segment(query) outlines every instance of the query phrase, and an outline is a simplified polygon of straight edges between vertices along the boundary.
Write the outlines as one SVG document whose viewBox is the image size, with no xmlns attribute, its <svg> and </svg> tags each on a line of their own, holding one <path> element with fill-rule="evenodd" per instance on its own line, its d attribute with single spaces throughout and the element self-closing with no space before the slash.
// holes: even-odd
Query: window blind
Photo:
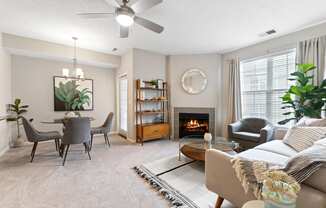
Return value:
<svg viewBox="0 0 326 208">
<path fill-rule="evenodd" d="M 264 118 L 275 124 L 285 118 L 287 118 L 281 114 L 286 111 L 281 109 L 282 103 L 281 98 L 280 98 L 292 83 L 288 80 L 289 74 L 295 71 L 296 63 L 295 65 L 296 54 L 295 50 L 290 50 L 278 54 L 252 60 L 248 61 L 244 61 L 240 63 L 241 96 L 242 112 L 242 117 L 255 117 Z"/>
</svg>

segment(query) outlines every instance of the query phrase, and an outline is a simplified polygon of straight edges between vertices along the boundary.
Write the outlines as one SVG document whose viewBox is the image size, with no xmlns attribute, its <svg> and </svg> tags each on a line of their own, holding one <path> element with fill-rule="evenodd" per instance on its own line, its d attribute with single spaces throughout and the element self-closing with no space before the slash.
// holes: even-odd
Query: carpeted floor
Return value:
<svg viewBox="0 0 326 208">
<path fill-rule="evenodd" d="M 0 207 L 11 208 L 131 208 L 164 208 L 169 207 L 169 203 L 165 200 L 137 175 L 132 168 L 134 166 L 176 154 L 178 149 L 178 143 L 167 140 L 163 140 L 145 143 L 143 147 L 130 143 L 118 136 L 111 137 L 111 148 L 107 149 L 104 145 L 104 139 L 101 137 L 95 138 L 96 143 L 91 151 L 92 158 L 91 162 L 83 151 L 83 147 L 78 145 L 73 146 L 71 152 L 68 156 L 65 167 L 61 166 L 62 159 L 56 154 L 54 143 L 40 143 L 33 163 L 29 162 L 32 145 L 25 146 L 21 148 L 12 149 L 0 158 Z"/>
</svg>

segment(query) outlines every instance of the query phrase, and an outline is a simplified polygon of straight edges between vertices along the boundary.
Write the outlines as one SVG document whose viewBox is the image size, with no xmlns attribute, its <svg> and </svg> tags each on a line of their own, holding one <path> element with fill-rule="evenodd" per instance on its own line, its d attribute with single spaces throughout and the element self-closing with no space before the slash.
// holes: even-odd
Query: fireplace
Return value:
<svg viewBox="0 0 326 208">
<path fill-rule="evenodd" d="M 174 107 L 173 122 L 173 134 L 175 139 L 179 139 L 185 137 L 185 136 L 190 137 L 202 137 L 207 132 L 211 133 L 214 138 L 215 134 L 215 108 L 191 107 Z"/>
<path fill-rule="evenodd" d="M 179 113 L 179 134 L 180 138 L 186 137 L 196 137 L 203 138 L 204 134 L 209 131 L 209 114 L 207 113 Z"/>
</svg>

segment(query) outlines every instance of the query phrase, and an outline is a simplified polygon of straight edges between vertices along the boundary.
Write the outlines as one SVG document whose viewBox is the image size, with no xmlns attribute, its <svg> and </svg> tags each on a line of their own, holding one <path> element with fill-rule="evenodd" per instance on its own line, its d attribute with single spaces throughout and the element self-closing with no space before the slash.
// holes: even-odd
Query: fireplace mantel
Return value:
<svg viewBox="0 0 326 208">
<path fill-rule="evenodd" d="M 174 137 L 175 139 L 179 139 L 179 113 L 205 113 L 209 114 L 209 132 L 212 133 L 213 139 L 215 136 L 215 108 L 205 108 L 187 107 L 175 107 L 174 110 Z"/>
</svg>

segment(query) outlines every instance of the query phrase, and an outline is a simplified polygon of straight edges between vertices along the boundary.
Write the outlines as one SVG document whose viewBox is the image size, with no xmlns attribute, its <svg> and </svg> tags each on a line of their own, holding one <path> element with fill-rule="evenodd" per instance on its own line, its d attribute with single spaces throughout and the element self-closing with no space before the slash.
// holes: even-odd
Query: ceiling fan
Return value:
<svg viewBox="0 0 326 208">
<path fill-rule="evenodd" d="M 105 18 L 109 15 L 114 15 L 116 20 L 120 26 L 120 38 L 127 38 L 129 34 L 129 27 L 135 23 L 136 23 L 154 32 L 159 33 L 163 32 L 164 29 L 165 28 L 151 21 L 135 15 L 138 13 L 140 13 L 153 7 L 163 2 L 163 0 L 140 0 L 135 3 L 128 6 L 129 0 L 122 0 L 122 6 L 115 0 L 106 0 L 104 1 L 115 8 L 115 13 L 109 13 L 106 12 L 102 13 L 80 13 L 76 14 L 87 18 Z"/>
</svg>

